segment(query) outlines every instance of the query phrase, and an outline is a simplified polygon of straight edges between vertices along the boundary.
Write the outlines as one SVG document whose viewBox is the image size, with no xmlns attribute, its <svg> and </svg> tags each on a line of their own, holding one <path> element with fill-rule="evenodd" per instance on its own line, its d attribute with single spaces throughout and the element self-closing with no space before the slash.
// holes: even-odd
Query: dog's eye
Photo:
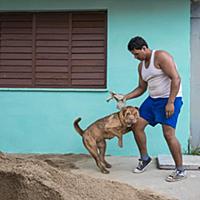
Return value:
<svg viewBox="0 0 200 200">
<path fill-rule="evenodd" d="M 138 111 L 137 113 L 134 114 L 135 117 L 138 117 L 139 115 Z"/>
</svg>

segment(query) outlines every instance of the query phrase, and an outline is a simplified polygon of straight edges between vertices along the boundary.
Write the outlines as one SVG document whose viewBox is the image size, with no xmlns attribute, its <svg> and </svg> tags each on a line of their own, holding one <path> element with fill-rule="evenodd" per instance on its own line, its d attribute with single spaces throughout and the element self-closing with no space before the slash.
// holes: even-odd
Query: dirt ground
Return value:
<svg viewBox="0 0 200 200">
<path fill-rule="evenodd" d="M 0 200 L 109 200 L 170 200 L 170 199 L 149 191 L 136 189 L 126 184 L 118 183 L 118 182 L 96 179 L 83 175 L 78 175 L 73 173 L 72 170 L 78 170 L 75 163 L 83 159 L 92 159 L 87 155 L 63 154 L 8 154 L 0 153 Z"/>
</svg>

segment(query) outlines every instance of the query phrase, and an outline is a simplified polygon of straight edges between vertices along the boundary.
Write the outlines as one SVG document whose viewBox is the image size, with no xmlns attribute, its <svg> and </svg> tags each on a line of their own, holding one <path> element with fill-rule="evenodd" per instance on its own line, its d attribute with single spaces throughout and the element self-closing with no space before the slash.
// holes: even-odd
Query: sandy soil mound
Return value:
<svg viewBox="0 0 200 200">
<path fill-rule="evenodd" d="M 71 167 L 76 169 L 75 162 L 81 159 L 88 159 L 89 157 L 85 155 L 32 155 L 24 155 L 4 154 L 0 153 L 0 200 L 95 200 L 143 200 L 166 200 L 168 199 L 147 191 L 140 191 L 128 185 L 115 182 L 91 178 L 86 176 L 74 174 L 70 172 Z"/>
</svg>

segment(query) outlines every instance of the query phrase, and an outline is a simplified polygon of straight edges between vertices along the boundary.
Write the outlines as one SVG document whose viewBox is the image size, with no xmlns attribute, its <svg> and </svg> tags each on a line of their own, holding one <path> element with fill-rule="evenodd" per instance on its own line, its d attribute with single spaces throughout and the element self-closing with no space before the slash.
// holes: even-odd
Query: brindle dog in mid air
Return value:
<svg viewBox="0 0 200 200">
<path fill-rule="evenodd" d="M 105 139 L 110 139 L 114 137 L 118 137 L 118 144 L 121 148 L 122 146 L 122 135 L 128 132 L 132 129 L 131 127 L 136 123 L 139 117 L 139 115 L 138 108 L 130 106 L 126 106 L 128 107 L 125 107 L 120 111 L 100 119 L 91 124 L 87 129 L 83 130 L 79 127 L 78 122 L 82 119 L 80 118 L 76 119 L 74 122 L 74 126 L 77 132 L 82 136 L 83 142 L 84 145 L 91 155 L 95 160 L 98 167 L 100 168 L 101 172 L 106 174 L 110 172 L 105 168 L 109 168 L 113 167 L 105 160 L 106 142 Z"/>
</svg>

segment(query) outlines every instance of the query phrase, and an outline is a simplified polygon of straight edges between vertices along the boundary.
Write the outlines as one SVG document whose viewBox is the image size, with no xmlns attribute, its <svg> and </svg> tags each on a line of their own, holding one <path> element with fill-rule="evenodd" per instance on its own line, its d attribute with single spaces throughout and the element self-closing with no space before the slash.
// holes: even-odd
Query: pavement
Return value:
<svg viewBox="0 0 200 200">
<path fill-rule="evenodd" d="M 157 163 L 155 158 L 153 158 L 153 161 L 146 171 L 140 174 L 136 174 L 132 172 L 133 168 L 137 165 L 138 161 L 138 157 L 111 156 L 107 156 L 106 159 L 108 162 L 112 164 L 112 167 L 109 174 L 102 174 L 98 169 L 93 159 L 83 160 L 76 162 L 76 166 L 80 169 L 76 170 L 73 170 L 74 173 L 87 175 L 94 178 L 106 179 L 111 181 L 115 181 L 128 184 L 136 188 L 141 189 L 147 189 L 165 196 L 170 198 L 174 198 L 180 200 L 200 200 L 200 170 L 187 170 L 187 179 L 182 180 L 177 182 L 170 183 L 165 181 L 165 179 L 173 170 L 165 170 L 157 168 Z"/>
</svg>

